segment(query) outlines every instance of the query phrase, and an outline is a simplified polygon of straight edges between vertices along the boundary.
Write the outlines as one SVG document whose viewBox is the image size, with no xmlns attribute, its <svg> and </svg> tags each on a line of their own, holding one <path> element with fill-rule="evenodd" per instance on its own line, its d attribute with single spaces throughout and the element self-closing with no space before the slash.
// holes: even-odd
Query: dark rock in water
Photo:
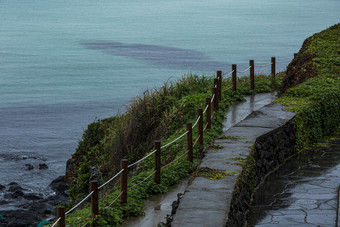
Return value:
<svg viewBox="0 0 340 227">
<path fill-rule="evenodd" d="M 18 183 L 14 182 L 12 182 L 8 184 L 9 186 L 14 185 L 18 185 Z"/>
<path fill-rule="evenodd" d="M 10 211 L 1 211 L 2 216 L 3 214 L 4 219 L 0 221 L 0 226 L 13 227 L 20 227 L 37 226 L 40 222 L 41 216 L 39 215 L 35 215 L 29 210 L 12 210 Z"/>
<path fill-rule="evenodd" d="M 10 201 L 4 200 L 0 200 L 0 205 L 4 205 L 10 203 Z"/>
<path fill-rule="evenodd" d="M 43 199 L 43 196 L 41 194 L 29 193 L 28 194 L 24 194 L 23 197 L 24 199 L 29 200 L 38 200 Z"/>
<path fill-rule="evenodd" d="M 26 165 L 26 170 L 33 170 L 34 168 L 34 166 L 30 164 L 26 164 L 25 167 Z"/>
<path fill-rule="evenodd" d="M 51 188 L 55 191 L 57 195 L 62 195 L 67 196 L 66 191 L 67 190 L 69 189 L 69 185 L 65 182 L 64 177 L 65 176 L 59 176 L 59 177 L 52 181 L 50 185 L 48 186 Z"/>
<path fill-rule="evenodd" d="M 0 190 L 2 190 L 6 188 L 5 186 L 1 185 L 0 186 Z"/>
<path fill-rule="evenodd" d="M 39 164 L 39 169 L 48 169 L 48 165 L 44 163 L 43 164 Z"/>
<path fill-rule="evenodd" d="M 6 194 L 5 193 L 4 198 L 11 199 L 16 199 L 23 196 L 25 194 L 21 191 L 16 191 L 13 193 Z"/>
<path fill-rule="evenodd" d="M 12 192 L 25 190 L 23 188 L 16 184 L 15 185 L 11 185 L 9 189 L 7 190 L 11 192 Z"/>
</svg>

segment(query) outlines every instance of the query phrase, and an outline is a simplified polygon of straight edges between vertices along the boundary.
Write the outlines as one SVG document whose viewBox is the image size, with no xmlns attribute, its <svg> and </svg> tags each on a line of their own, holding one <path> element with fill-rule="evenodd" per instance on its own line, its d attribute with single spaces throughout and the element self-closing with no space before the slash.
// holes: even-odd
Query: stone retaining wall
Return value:
<svg viewBox="0 0 340 227">
<path fill-rule="evenodd" d="M 294 117 L 284 125 L 265 134 L 257 138 L 254 145 L 253 153 L 251 153 L 253 160 L 252 164 L 243 169 L 240 177 L 244 179 L 239 179 L 232 196 L 231 205 L 226 226 L 243 226 L 246 220 L 246 214 L 251 202 L 252 195 L 255 188 L 259 185 L 266 175 L 272 171 L 281 164 L 289 157 L 296 152 L 295 146 L 296 142 L 296 129 L 293 122 Z"/>
</svg>

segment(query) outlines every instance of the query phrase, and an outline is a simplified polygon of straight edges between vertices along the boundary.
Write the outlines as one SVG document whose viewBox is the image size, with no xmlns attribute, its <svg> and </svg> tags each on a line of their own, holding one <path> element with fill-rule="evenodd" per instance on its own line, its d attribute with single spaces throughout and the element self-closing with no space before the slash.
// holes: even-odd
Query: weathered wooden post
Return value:
<svg viewBox="0 0 340 227">
<path fill-rule="evenodd" d="M 57 216 L 58 220 L 60 217 L 60 219 L 56 226 L 59 227 L 64 227 L 66 226 L 65 213 L 65 207 L 63 206 L 59 206 L 61 207 L 57 207 Z"/>
<path fill-rule="evenodd" d="M 250 85 L 251 85 L 250 89 L 254 92 L 255 88 L 255 84 L 254 69 L 254 60 L 249 60 L 250 68 L 250 81 L 251 81 Z"/>
<path fill-rule="evenodd" d="M 236 64 L 232 64 L 232 90 L 235 91 L 236 91 L 237 87 L 237 66 Z"/>
<path fill-rule="evenodd" d="M 219 108 L 218 98 L 217 89 L 218 88 L 214 87 L 212 88 L 213 98 L 214 96 L 213 101 L 213 111 L 217 111 Z"/>
<path fill-rule="evenodd" d="M 156 150 L 155 157 L 155 177 L 154 179 L 156 184 L 160 184 L 161 182 L 161 141 L 159 140 L 155 140 L 155 146 Z"/>
<path fill-rule="evenodd" d="M 223 99 L 222 98 L 222 71 L 217 71 L 218 86 L 219 100 Z"/>
<path fill-rule="evenodd" d="M 219 96 L 220 98 L 219 89 L 219 81 L 216 77 L 214 80 L 214 87 L 216 87 L 216 91 L 217 95 L 216 93 L 217 97 L 217 100 L 220 100 Z"/>
<path fill-rule="evenodd" d="M 187 136 L 187 145 L 188 157 L 187 155 L 188 161 L 193 162 L 193 150 L 192 133 L 192 123 L 190 122 L 189 121 L 186 125 L 186 130 L 188 131 Z"/>
<path fill-rule="evenodd" d="M 206 99 L 206 104 L 207 108 L 206 113 L 206 126 L 207 124 L 206 128 L 209 129 L 211 128 L 211 99 L 212 98 L 208 97 Z"/>
<path fill-rule="evenodd" d="M 99 213 L 98 202 L 98 182 L 96 181 L 92 181 L 90 182 L 91 186 L 91 191 L 93 191 L 93 192 L 91 196 L 91 211 L 93 219 L 96 215 L 100 214 Z"/>
<path fill-rule="evenodd" d="M 128 160 L 126 159 L 122 159 L 121 162 L 121 169 L 123 169 L 123 171 L 121 175 L 121 191 L 122 193 L 121 198 L 121 202 L 122 204 L 126 204 L 127 202 L 127 191 L 128 173 Z"/>
<path fill-rule="evenodd" d="M 199 108 L 197 114 L 198 112 L 198 119 L 199 117 L 198 126 L 198 133 L 199 141 L 198 139 L 199 144 L 203 146 L 203 109 Z M 216 96 L 215 98 L 217 99 Z"/>
<path fill-rule="evenodd" d="M 276 64 L 275 57 L 271 57 L 271 73 L 273 78 L 275 78 L 276 70 L 275 72 L 276 68 Z"/>
</svg>

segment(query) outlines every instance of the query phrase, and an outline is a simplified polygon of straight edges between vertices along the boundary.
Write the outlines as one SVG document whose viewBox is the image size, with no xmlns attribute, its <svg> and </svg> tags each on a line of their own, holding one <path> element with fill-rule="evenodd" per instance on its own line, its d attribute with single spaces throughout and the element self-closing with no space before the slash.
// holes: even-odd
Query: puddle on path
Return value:
<svg viewBox="0 0 340 227">
<path fill-rule="evenodd" d="M 171 214 L 172 206 L 173 201 L 177 201 L 177 193 L 184 193 L 186 187 L 190 178 L 188 177 L 176 185 L 172 186 L 166 194 L 155 195 L 149 198 L 146 202 L 144 210 L 145 214 L 144 216 L 131 218 L 126 219 L 124 223 L 120 226 L 125 227 L 146 227 L 157 226 L 157 224 L 161 222 L 165 222 L 167 214 Z M 226 114 L 226 118 L 224 122 L 224 126 L 223 131 L 226 131 L 247 117 L 251 113 L 270 103 L 276 99 L 276 94 L 274 91 L 273 93 L 257 94 L 253 96 L 245 96 L 246 101 L 233 105 Z"/>
<path fill-rule="evenodd" d="M 280 168 L 268 177 L 255 193 L 253 204 L 250 210 L 248 218 L 248 226 L 273 226 L 277 225 L 282 226 L 335 226 L 336 218 L 337 194 L 337 190 L 340 185 L 340 134 L 338 134 L 337 139 L 332 141 L 330 147 L 314 149 L 311 153 L 294 157 L 288 161 Z"/>
</svg>

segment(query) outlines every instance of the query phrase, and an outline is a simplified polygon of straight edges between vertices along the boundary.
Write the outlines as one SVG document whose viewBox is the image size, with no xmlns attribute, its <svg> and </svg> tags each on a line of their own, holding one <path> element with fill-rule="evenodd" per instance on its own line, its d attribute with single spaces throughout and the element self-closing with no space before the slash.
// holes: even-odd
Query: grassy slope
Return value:
<svg viewBox="0 0 340 227">
<path fill-rule="evenodd" d="M 338 24 L 312 36 L 306 40 L 298 55 L 297 59 L 290 64 L 287 69 L 287 77 L 283 79 L 281 87 L 282 96 L 276 101 L 282 104 L 290 107 L 290 111 L 298 112 L 295 121 L 298 131 L 298 149 L 303 149 L 319 141 L 325 136 L 335 132 L 340 123 L 340 24 Z M 304 82 L 297 85 L 293 83 L 289 86 L 289 82 L 301 80 L 301 74 L 306 75 L 307 69 L 311 69 L 310 71 L 311 75 L 305 77 Z M 308 56 L 306 60 L 301 60 L 301 56 Z"/>
</svg>

